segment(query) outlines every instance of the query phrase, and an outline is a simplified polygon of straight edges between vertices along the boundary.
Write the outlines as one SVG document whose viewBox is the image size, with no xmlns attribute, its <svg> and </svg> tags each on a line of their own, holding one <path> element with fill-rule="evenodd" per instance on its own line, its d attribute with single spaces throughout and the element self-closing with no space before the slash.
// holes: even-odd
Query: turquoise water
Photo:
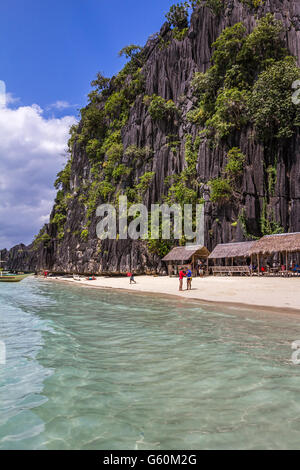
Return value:
<svg viewBox="0 0 300 470">
<path fill-rule="evenodd" d="M 17 285 L 0 284 L 0 340 L 5 341 L 7 349 L 7 365 L 0 365 L 0 449 L 254 449 L 283 449 L 300 447 L 300 367 L 291 363 L 291 342 L 300 338 L 300 318 L 294 315 L 282 315 L 252 311 L 208 309 L 196 303 L 109 291 L 102 291 L 29 278 Z"/>
</svg>

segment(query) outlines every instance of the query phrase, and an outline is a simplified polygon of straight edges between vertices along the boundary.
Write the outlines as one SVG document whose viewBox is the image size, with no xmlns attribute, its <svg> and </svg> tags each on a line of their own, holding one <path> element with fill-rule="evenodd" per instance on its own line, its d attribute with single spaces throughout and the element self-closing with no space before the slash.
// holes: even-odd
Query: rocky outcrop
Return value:
<svg viewBox="0 0 300 470">
<path fill-rule="evenodd" d="M 35 272 L 37 263 L 37 258 L 36 254 L 32 250 L 32 246 L 26 246 L 23 244 L 19 244 L 12 248 L 8 253 L 6 260 L 5 268 L 12 271 L 16 271 Z"/>
<path fill-rule="evenodd" d="M 197 166 L 197 180 L 203 184 L 219 175 L 226 164 L 226 149 L 236 146 L 247 156 L 241 187 L 242 196 L 238 206 L 233 202 L 220 207 L 209 202 L 205 202 L 205 243 L 210 251 L 218 243 L 247 239 L 247 234 L 238 219 L 242 208 L 249 233 L 258 234 L 260 230 L 260 219 L 266 199 L 274 214 L 275 218 L 286 231 L 300 231 L 300 135 L 296 135 L 291 139 L 279 142 L 276 149 L 277 156 L 276 169 L 277 174 L 276 185 L 272 194 L 268 193 L 265 164 L 270 157 L 270 149 L 264 147 L 253 138 L 253 129 L 248 128 L 231 136 L 226 147 L 220 145 L 213 147 L 204 139 L 199 147 Z M 190 83 L 196 71 L 205 72 L 210 65 L 213 43 L 225 28 L 241 21 L 245 24 L 248 32 L 252 31 L 259 17 L 271 11 L 285 26 L 285 43 L 291 54 L 295 56 L 300 64 L 300 1 L 276 0 L 266 0 L 256 12 L 237 0 L 228 0 L 222 15 L 216 15 L 207 7 L 200 7 L 193 13 L 187 36 L 181 42 L 172 37 L 168 23 L 164 24 L 159 35 L 150 38 L 144 49 L 146 60 L 143 70 L 146 78 L 145 95 L 157 94 L 167 100 L 173 100 L 180 109 L 183 116 L 190 110 L 195 102 Z M 91 165 L 85 152 L 75 143 L 73 151 L 70 185 L 73 197 L 68 207 L 64 238 L 58 239 L 55 224 L 49 224 L 45 230 L 51 239 L 45 245 L 25 247 L 21 245 L 14 248 L 6 255 L 8 269 L 34 270 L 47 268 L 57 272 L 101 272 L 118 273 L 133 269 L 139 272 L 164 271 L 159 255 L 151 254 L 142 241 L 106 241 L 100 244 L 96 236 L 96 218 L 92 218 L 87 239 L 83 241 L 79 233 L 85 225 L 86 209 L 78 200 L 81 186 L 92 184 Z M 138 96 L 130 111 L 128 122 L 122 130 L 122 140 L 125 149 L 131 145 L 153 149 L 153 158 L 136 165 L 132 178 L 136 181 L 146 172 L 155 171 L 155 177 L 143 201 L 148 205 L 161 201 L 166 194 L 165 177 L 179 173 L 186 167 L 184 140 L 187 133 L 195 137 L 200 130 L 185 119 L 177 119 L 155 122 L 151 118 L 142 96 Z M 178 136 L 180 143 L 179 151 L 175 155 L 167 144 L 168 135 Z M 121 163 L 128 166 L 128 157 L 124 155 Z M 162 39 L 167 46 L 162 47 Z"/>
</svg>

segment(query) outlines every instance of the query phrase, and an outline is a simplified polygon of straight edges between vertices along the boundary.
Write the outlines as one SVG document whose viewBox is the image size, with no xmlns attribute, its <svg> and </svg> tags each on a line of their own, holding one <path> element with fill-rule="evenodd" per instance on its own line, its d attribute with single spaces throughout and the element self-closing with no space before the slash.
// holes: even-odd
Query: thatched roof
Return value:
<svg viewBox="0 0 300 470">
<path fill-rule="evenodd" d="M 296 233 L 291 233 L 271 235 L 265 236 L 261 239 L 255 243 L 251 251 L 252 254 L 269 254 L 283 252 L 300 252 L 300 232 Z"/>
<path fill-rule="evenodd" d="M 250 241 L 252 242 L 243 242 L 235 243 L 221 244 L 217 245 L 209 257 L 209 259 L 222 259 L 227 258 L 246 257 L 250 256 L 251 250 L 256 242 Z"/>
<path fill-rule="evenodd" d="M 176 247 L 172 249 L 170 253 L 163 258 L 162 261 L 187 261 L 191 259 L 193 255 L 198 255 L 204 258 L 208 257 L 209 253 L 209 252 L 206 247 L 197 245 L 192 245 L 190 246 L 180 247 Z"/>
</svg>

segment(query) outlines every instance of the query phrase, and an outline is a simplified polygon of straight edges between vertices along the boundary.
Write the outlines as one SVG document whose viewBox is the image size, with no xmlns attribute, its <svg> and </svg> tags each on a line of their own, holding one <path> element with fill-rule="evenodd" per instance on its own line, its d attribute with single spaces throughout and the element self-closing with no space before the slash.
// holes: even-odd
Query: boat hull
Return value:
<svg viewBox="0 0 300 470">
<path fill-rule="evenodd" d="M 26 278 L 27 277 L 31 275 L 32 274 L 26 274 L 24 275 L 5 275 L 1 276 L 0 274 L 0 283 L 3 282 L 19 282 Z"/>
</svg>

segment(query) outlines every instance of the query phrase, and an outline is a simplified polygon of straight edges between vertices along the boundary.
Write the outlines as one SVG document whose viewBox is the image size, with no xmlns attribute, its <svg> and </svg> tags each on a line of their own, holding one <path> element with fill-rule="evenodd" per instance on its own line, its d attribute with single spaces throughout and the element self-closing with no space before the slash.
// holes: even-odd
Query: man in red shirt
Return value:
<svg viewBox="0 0 300 470">
<path fill-rule="evenodd" d="M 185 271 L 183 270 L 185 269 L 181 269 L 179 273 L 179 291 L 182 291 L 183 289 L 183 280 L 186 275 Z"/>
</svg>

